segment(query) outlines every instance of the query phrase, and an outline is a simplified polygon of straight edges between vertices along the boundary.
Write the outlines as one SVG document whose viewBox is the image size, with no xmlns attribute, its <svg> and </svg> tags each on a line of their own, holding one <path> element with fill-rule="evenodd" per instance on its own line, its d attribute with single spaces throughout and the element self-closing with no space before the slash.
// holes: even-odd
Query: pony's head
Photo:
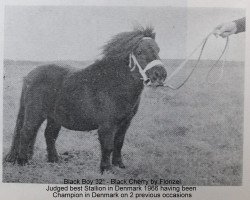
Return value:
<svg viewBox="0 0 250 200">
<path fill-rule="evenodd" d="M 117 35 L 104 46 L 103 50 L 103 54 L 106 58 L 116 60 L 128 61 L 128 67 L 130 67 L 131 73 L 137 77 L 142 79 L 144 84 L 150 86 L 162 86 L 167 76 L 167 73 L 162 62 L 159 57 L 159 53 L 160 49 L 155 41 L 155 34 L 152 28 L 138 28 L 131 32 L 127 32 L 121 33 Z"/>
</svg>

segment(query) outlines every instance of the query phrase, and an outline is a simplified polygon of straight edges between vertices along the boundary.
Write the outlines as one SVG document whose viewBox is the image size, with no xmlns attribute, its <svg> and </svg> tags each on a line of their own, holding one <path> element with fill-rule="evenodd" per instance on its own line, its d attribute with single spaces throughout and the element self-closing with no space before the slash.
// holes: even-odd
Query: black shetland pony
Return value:
<svg viewBox="0 0 250 200">
<path fill-rule="evenodd" d="M 103 58 L 84 69 L 77 70 L 67 67 L 62 67 L 55 65 L 50 65 L 40 66 L 30 72 L 24 79 L 20 103 L 20 107 L 18 115 L 11 149 L 5 160 L 9 162 L 16 162 L 20 165 L 26 164 L 33 154 L 33 148 L 38 130 L 42 123 L 47 119 L 47 125 L 45 133 L 48 157 L 48 162 L 58 162 L 58 156 L 55 145 L 58 134 L 62 126 L 71 130 L 86 131 L 97 129 L 102 153 L 100 168 L 101 172 L 111 169 L 110 158 L 112 152 L 112 164 L 121 168 L 125 167 L 122 161 L 121 154 L 125 134 L 134 115 L 136 114 L 140 100 L 140 95 L 145 84 L 155 86 L 162 85 L 167 75 L 163 66 L 158 57 L 159 49 L 155 41 L 155 35 L 152 28 L 140 28 L 130 32 L 124 32 L 117 35 L 106 44 L 103 48 Z"/>
</svg>

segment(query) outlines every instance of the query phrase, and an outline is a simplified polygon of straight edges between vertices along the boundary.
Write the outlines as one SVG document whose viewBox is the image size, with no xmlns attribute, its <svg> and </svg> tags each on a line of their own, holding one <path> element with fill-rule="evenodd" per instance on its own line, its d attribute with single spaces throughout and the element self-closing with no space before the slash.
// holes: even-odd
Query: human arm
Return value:
<svg viewBox="0 0 250 200">
<path fill-rule="evenodd" d="M 244 32 L 245 30 L 245 23 L 246 19 L 245 17 L 240 19 L 218 25 L 214 30 L 214 35 L 216 36 L 227 37 L 233 34 L 238 34 L 236 33 Z"/>
</svg>

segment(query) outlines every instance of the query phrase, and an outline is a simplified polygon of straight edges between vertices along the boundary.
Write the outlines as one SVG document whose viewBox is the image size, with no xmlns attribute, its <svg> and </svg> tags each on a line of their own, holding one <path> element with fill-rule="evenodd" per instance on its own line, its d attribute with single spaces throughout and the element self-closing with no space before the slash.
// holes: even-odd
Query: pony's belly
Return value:
<svg viewBox="0 0 250 200">
<path fill-rule="evenodd" d="M 65 122 L 61 124 L 64 127 L 71 130 L 80 131 L 87 131 L 94 130 L 98 128 L 98 125 L 88 122 L 83 121 L 78 123 L 73 123 Z"/>
<path fill-rule="evenodd" d="M 60 124 L 64 127 L 71 130 L 82 131 L 87 131 L 94 130 L 98 128 L 98 125 L 96 121 L 88 117 L 89 116 L 85 113 L 81 112 L 80 113 L 73 110 L 67 110 L 67 112 L 66 113 L 64 109 L 60 109 L 60 108 L 61 107 L 57 108 L 55 113 L 54 114 L 53 118 Z"/>
</svg>

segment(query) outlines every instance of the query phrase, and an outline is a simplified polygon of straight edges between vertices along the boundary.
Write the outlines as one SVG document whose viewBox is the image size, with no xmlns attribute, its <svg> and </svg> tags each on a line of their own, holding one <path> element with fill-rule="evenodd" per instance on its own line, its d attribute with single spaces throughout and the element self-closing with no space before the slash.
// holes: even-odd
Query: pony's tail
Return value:
<svg viewBox="0 0 250 200">
<path fill-rule="evenodd" d="M 5 160 L 5 162 L 10 162 L 15 163 L 17 159 L 18 155 L 19 148 L 20 142 L 20 132 L 23 126 L 25 114 L 25 100 L 26 86 L 25 81 L 23 85 L 20 101 L 20 105 L 19 110 L 17 117 L 16 124 L 13 137 L 12 144 L 10 152 L 6 155 Z"/>
</svg>

